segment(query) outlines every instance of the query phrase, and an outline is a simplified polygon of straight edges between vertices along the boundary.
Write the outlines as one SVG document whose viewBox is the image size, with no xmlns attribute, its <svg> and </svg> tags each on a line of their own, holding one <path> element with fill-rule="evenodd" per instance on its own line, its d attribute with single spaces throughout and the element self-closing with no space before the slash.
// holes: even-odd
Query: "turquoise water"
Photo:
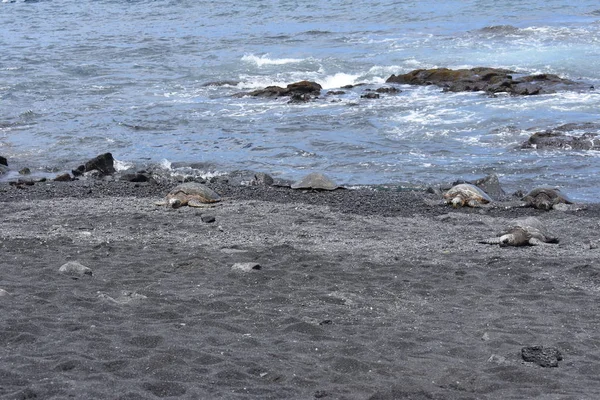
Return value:
<svg viewBox="0 0 600 400">
<path fill-rule="evenodd" d="M 585 202 L 600 196 L 598 151 L 523 151 L 515 148 L 533 133 L 567 123 L 598 122 L 600 94 L 571 92 L 531 97 L 488 97 L 479 93 L 444 93 L 436 87 L 401 87 L 402 93 L 371 100 L 360 98 L 366 88 L 380 88 L 389 76 L 418 68 L 487 66 L 508 68 L 525 73 L 548 72 L 600 86 L 600 6 L 597 2 L 531 1 L 498 2 L 490 1 L 341 1 L 323 2 L 293 1 L 256 1 L 249 5 L 225 1 L 105 1 L 84 2 L 66 1 L 0 2 L 0 155 L 7 157 L 14 171 L 26 165 L 40 175 L 69 170 L 101 152 L 111 151 L 122 169 L 160 165 L 165 171 L 208 174 L 248 168 L 292 179 L 314 170 L 323 171 L 345 185 L 380 184 L 423 184 L 475 178 L 495 172 L 508 190 L 526 189 L 539 184 L 559 185 L 572 197 Z M 275 84 L 282 86 L 304 79 L 316 81 L 324 87 L 323 93 L 350 84 L 366 83 L 337 96 L 325 96 L 309 104 L 291 105 L 284 100 L 240 98 L 231 95 Z M 205 86 L 212 81 L 233 81 L 225 86 Z"/>
</svg>

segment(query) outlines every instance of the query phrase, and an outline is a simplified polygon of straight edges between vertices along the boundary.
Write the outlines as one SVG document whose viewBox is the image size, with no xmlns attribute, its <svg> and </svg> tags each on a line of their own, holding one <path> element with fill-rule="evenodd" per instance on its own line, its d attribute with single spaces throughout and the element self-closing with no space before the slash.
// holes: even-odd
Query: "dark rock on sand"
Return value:
<svg viewBox="0 0 600 400">
<path fill-rule="evenodd" d="M 446 68 L 424 69 L 414 70 L 406 74 L 390 76 L 386 82 L 393 83 L 419 85 L 436 85 L 441 87 L 446 91 L 454 92 L 473 91 L 483 91 L 491 94 L 500 93 L 506 93 L 514 95 L 531 95 L 553 93 L 563 90 L 590 90 L 590 85 L 562 78 L 552 74 L 542 74 L 514 77 L 517 73 L 511 70 L 485 67 L 476 67 L 478 68 L 453 70 Z"/>
<path fill-rule="evenodd" d="M 298 96 L 302 98 L 306 95 L 311 96 L 318 96 L 322 88 L 318 83 L 309 81 L 302 81 L 290 84 L 285 88 L 277 86 L 269 86 L 263 89 L 259 89 L 251 92 L 235 94 L 238 97 L 248 96 L 259 97 L 284 97 L 288 96 L 291 97 Z"/>
<path fill-rule="evenodd" d="M 72 178 L 70 174 L 69 173 L 65 173 L 60 175 L 59 175 L 54 178 L 54 181 L 67 182 L 72 180 Z"/>
<path fill-rule="evenodd" d="M 491 174 L 475 181 L 472 183 L 474 184 L 483 190 L 494 199 L 498 200 L 502 199 L 506 197 L 506 193 L 502 188 L 500 184 L 498 176 L 495 174 Z"/>
<path fill-rule="evenodd" d="M 542 367 L 558 367 L 558 361 L 563 360 L 563 356 L 559 350 L 553 347 L 535 346 L 529 347 L 523 347 L 521 350 L 521 354 L 524 361 L 528 362 L 532 362 Z"/>
<path fill-rule="evenodd" d="M 525 149 L 544 149 L 587 150 L 600 150 L 600 137 L 597 136 L 600 129 L 600 124 L 587 123 L 589 124 L 566 124 L 553 129 L 549 129 L 545 131 L 533 133 L 528 140 L 521 144 L 520 148 Z M 584 130 L 584 134 L 576 135 L 572 133 L 576 132 L 580 132 Z"/>
<path fill-rule="evenodd" d="M 202 214 L 201 219 L 204 223 L 214 223 L 216 220 L 215 216 L 211 215 L 203 215 Z"/>
<path fill-rule="evenodd" d="M 138 183 L 147 182 L 153 179 L 146 173 L 142 172 L 136 172 L 138 173 L 133 173 L 123 174 L 120 179 L 130 182 Z"/>
<path fill-rule="evenodd" d="M 101 175 L 109 175 L 115 173 L 114 162 L 113 157 L 111 153 L 104 153 L 92 159 L 85 163 L 85 172 L 87 172 L 95 170 L 99 171 Z"/>
</svg>

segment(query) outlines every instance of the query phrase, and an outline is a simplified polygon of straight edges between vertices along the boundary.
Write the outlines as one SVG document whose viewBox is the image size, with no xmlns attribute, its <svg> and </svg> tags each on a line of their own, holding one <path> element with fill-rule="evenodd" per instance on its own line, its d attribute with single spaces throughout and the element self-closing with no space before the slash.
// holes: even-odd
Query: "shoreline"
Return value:
<svg viewBox="0 0 600 400">
<path fill-rule="evenodd" d="M 0 251 L 4 260 L 0 285 L 8 294 L 0 297 L 0 344 L 0 398 L 59 398 L 70 397 L 135 399 L 148 398 L 291 398 L 374 399 L 419 398 L 472 399 L 517 398 L 593 398 L 599 396 L 597 372 L 598 345 L 596 305 L 600 295 L 598 235 L 600 205 L 592 204 L 582 211 L 542 211 L 529 208 L 454 208 L 428 201 L 440 198 L 429 193 L 356 190 L 325 192 L 294 191 L 283 187 L 241 186 L 220 181 L 208 184 L 225 198 L 222 202 L 206 209 L 158 207 L 154 205 L 173 184 L 82 180 L 70 182 L 52 182 L 20 188 L 0 183 Z M 505 248 L 478 243 L 517 217 L 536 216 L 560 237 L 557 245 Z M 555 368 L 544 368 L 521 358 L 521 348 L 539 345 L 560 350 L 563 358 Z M 58 268 L 73 260 L 91 269 L 91 275 L 64 275 Z M 235 269 L 235 265 L 259 265 L 260 269 Z"/>
</svg>

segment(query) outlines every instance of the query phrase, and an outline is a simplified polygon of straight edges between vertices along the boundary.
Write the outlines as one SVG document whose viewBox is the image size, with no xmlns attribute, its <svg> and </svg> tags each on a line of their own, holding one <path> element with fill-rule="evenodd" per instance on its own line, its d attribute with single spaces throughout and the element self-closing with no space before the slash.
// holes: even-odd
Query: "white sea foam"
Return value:
<svg viewBox="0 0 600 400">
<path fill-rule="evenodd" d="M 253 54 L 246 54 L 240 59 L 244 62 L 252 63 L 257 65 L 257 66 L 261 67 L 265 65 L 283 65 L 293 63 L 299 63 L 306 60 L 302 59 L 292 58 L 270 58 L 268 54 L 263 55 L 261 56 L 257 56 Z"/>
<path fill-rule="evenodd" d="M 134 168 L 135 165 L 133 163 L 114 159 L 114 167 L 116 171 L 123 171 L 128 170 Z"/>
</svg>

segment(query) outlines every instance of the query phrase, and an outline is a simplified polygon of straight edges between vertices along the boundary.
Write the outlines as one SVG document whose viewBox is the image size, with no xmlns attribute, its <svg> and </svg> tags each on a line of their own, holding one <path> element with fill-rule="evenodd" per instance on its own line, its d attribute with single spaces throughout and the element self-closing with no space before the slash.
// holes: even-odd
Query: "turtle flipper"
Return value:
<svg viewBox="0 0 600 400">
<path fill-rule="evenodd" d="M 157 206 L 167 206 L 169 205 L 167 201 L 166 200 L 163 200 L 153 203 Z"/>
<path fill-rule="evenodd" d="M 502 243 L 502 238 L 500 237 L 492 237 L 494 238 L 490 238 L 479 241 L 479 243 L 484 244 L 491 244 L 493 245 Z"/>
</svg>

